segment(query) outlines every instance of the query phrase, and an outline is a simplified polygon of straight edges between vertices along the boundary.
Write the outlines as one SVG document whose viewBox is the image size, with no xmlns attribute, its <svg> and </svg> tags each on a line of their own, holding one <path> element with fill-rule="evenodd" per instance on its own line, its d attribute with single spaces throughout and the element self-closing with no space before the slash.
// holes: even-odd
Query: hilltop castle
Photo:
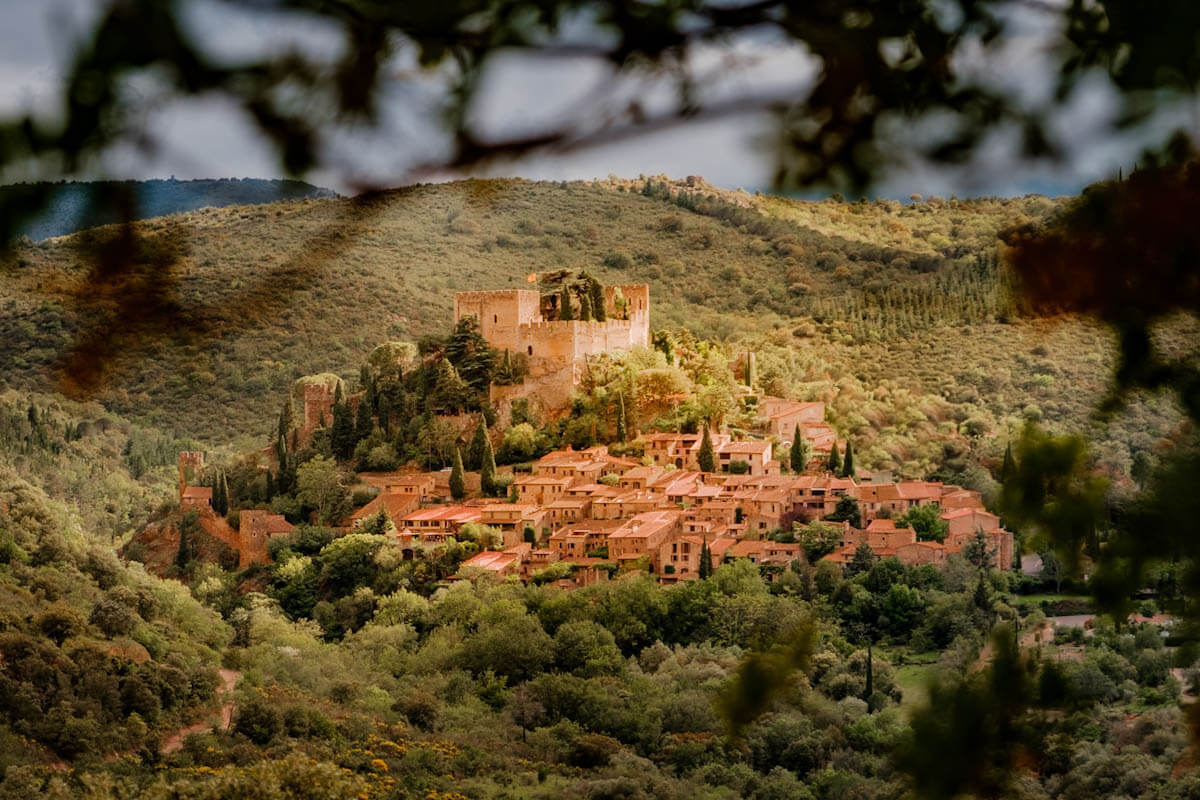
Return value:
<svg viewBox="0 0 1200 800">
<path fill-rule="evenodd" d="M 467 315 L 475 317 L 481 334 L 494 349 L 522 354 L 528 359 L 528 372 L 523 383 L 509 386 L 492 385 L 490 399 L 497 408 L 509 407 L 514 400 L 526 397 L 544 408 L 560 408 L 567 405 L 581 381 L 588 357 L 614 350 L 627 350 L 649 344 L 649 286 L 645 284 L 605 286 L 606 321 L 557 320 L 557 295 L 545 296 L 534 290 L 508 290 L 459 292 L 454 295 L 454 315 L 456 323 Z"/>
</svg>

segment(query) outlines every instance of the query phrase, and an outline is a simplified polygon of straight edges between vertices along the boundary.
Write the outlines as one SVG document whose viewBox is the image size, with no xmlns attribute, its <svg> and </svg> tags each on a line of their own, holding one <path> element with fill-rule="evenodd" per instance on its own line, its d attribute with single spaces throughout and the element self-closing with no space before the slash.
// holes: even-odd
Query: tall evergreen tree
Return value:
<svg viewBox="0 0 1200 800">
<path fill-rule="evenodd" d="M 712 575 L 713 569 L 711 550 L 707 544 L 707 538 L 705 537 L 702 542 L 698 570 L 698 575 L 700 579 L 707 579 Z"/>
<path fill-rule="evenodd" d="M 807 467 L 809 451 L 808 445 L 806 440 L 802 434 L 802 430 L 799 422 L 796 427 L 789 456 L 789 465 L 792 471 L 797 474 L 802 474 Z"/>
<path fill-rule="evenodd" d="M 289 391 L 285 402 L 281 410 L 278 425 L 278 433 L 281 438 L 286 438 L 289 431 L 293 428 L 295 421 L 295 413 L 294 404 L 291 392 Z"/>
<path fill-rule="evenodd" d="M 213 508 L 216 513 L 223 515 L 228 513 L 230 506 L 228 484 L 226 474 L 223 469 L 218 472 L 214 482 L 213 501 Z"/>
<path fill-rule="evenodd" d="M 485 436 L 485 446 L 480 470 L 481 484 L 481 489 L 484 495 L 489 496 L 494 496 L 497 490 L 496 471 L 496 466 L 493 449 L 490 438 Z"/>
<path fill-rule="evenodd" d="M 567 321 L 575 319 L 569 288 L 565 282 L 561 289 L 560 294 L 559 311 L 558 320 Z"/>
<path fill-rule="evenodd" d="M 503 353 L 503 357 L 494 377 L 495 382 L 502 384 L 511 384 L 516 383 L 516 376 L 512 361 L 510 350 L 506 348 Z"/>
<path fill-rule="evenodd" d="M 482 468 L 486 448 L 489 442 L 485 419 L 481 413 L 472 439 L 469 445 L 466 463 L 467 468 L 474 471 Z"/>
<path fill-rule="evenodd" d="M 752 391 L 756 382 L 756 357 L 754 351 L 748 351 L 746 356 L 745 375 L 745 383 Z"/>
<path fill-rule="evenodd" d="M 369 368 L 365 363 L 360 368 L 359 384 L 364 393 L 363 397 L 371 414 L 376 413 L 378 398 L 375 383 Z"/>
<path fill-rule="evenodd" d="M 1007 444 L 1003 459 L 1000 476 L 1000 482 L 1004 484 L 1015 472 L 1015 464 L 1012 452 L 1011 443 Z"/>
<path fill-rule="evenodd" d="M 624 443 L 627 438 L 627 426 L 623 396 L 618 394 L 618 404 L 616 428 L 616 437 L 618 442 Z"/>
<path fill-rule="evenodd" d="M 265 500 L 268 502 L 276 496 L 276 486 L 273 473 L 268 469 L 265 476 Z"/>
<path fill-rule="evenodd" d="M 588 292 L 590 296 L 592 312 L 596 321 L 604 322 L 607 318 L 607 314 L 605 306 L 605 296 L 603 284 L 594 278 L 590 278 L 588 284 Z"/>
<path fill-rule="evenodd" d="M 471 388 L 460 376 L 453 364 L 448 359 L 444 358 L 439 361 L 436 371 L 436 377 L 432 390 L 425 395 L 429 410 L 440 412 L 455 413 L 467 406 L 471 403 L 473 392 Z"/>
<path fill-rule="evenodd" d="M 276 490 L 278 494 L 289 494 L 295 489 L 295 474 L 296 466 L 293 460 L 292 451 L 287 449 L 281 439 L 276 449 L 280 454 L 278 469 L 276 473 Z"/>
<path fill-rule="evenodd" d="M 706 422 L 703 429 L 703 435 L 701 445 L 697 457 L 699 468 L 701 472 L 711 472 L 715 471 L 715 455 L 709 428 Z"/>
<path fill-rule="evenodd" d="M 845 453 L 842 461 L 841 476 L 850 478 L 854 478 L 854 467 L 852 443 L 848 440 L 846 444 Z"/>
<path fill-rule="evenodd" d="M 372 407 L 365 395 L 360 398 L 356 412 L 356 416 L 354 438 L 356 444 L 370 436 L 374 426 L 374 422 L 372 416 Z"/>
<path fill-rule="evenodd" d="M 453 499 L 457 501 L 462 499 L 466 494 L 463 462 L 460 448 L 456 447 L 455 452 L 453 465 L 449 481 L 450 492 Z"/>
<path fill-rule="evenodd" d="M 465 315 L 458 322 L 446 345 L 444 352 L 445 357 L 454 367 L 461 379 L 476 393 L 486 392 L 496 368 L 497 360 L 497 353 L 480 333 L 476 318 L 472 315 Z"/>
<path fill-rule="evenodd" d="M 841 460 L 836 440 L 831 450 L 827 463 L 827 468 L 829 472 L 835 475 L 839 474 L 841 467 Z"/>
<path fill-rule="evenodd" d="M 580 297 L 580 320 L 585 321 L 593 321 L 593 315 L 591 302 L 589 294 L 583 293 Z"/>
</svg>

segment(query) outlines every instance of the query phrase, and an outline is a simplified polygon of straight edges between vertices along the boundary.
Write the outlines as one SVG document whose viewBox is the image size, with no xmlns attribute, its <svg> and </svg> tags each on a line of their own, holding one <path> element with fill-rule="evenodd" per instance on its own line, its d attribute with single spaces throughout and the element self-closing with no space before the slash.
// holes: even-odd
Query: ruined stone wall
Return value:
<svg viewBox="0 0 1200 800">
<path fill-rule="evenodd" d="M 299 448 L 303 448 L 311 441 L 314 431 L 323 424 L 327 426 L 332 424 L 332 411 L 334 403 L 335 390 L 323 384 L 307 384 L 303 386 L 302 399 L 297 428 L 298 428 L 297 443 Z"/>
<path fill-rule="evenodd" d="M 615 290 L 619 287 L 628 304 L 629 320 L 632 324 L 630 337 L 632 345 L 648 346 L 650 341 L 649 316 L 650 303 L 649 284 L 636 284 L 632 285 L 605 286 L 606 312 L 610 320 L 617 318 L 617 312 L 614 304 Z"/>
<path fill-rule="evenodd" d="M 182 504 L 184 490 L 191 485 L 199 485 L 203 474 L 204 464 L 204 451 L 180 451 L 178 458 L 178 496 Z"/>
<path fill-rule="evenodd" d="M 456 323 L 465 315 L 475 315 L 481 335 L 497 350 L 507 349 L 516 352 L 521 350 L 519 330 L 520 326 L 541 321 L 540 304 L 540 293 L 532 290 L 497 290 L 499 291 L 459 292 L 454 295 L 454 316 Z"/>
</svg>

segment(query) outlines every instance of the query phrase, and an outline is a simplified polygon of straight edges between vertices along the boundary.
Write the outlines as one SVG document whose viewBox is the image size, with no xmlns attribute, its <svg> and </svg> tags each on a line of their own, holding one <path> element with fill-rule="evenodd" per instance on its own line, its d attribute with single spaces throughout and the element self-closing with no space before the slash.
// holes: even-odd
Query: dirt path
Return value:
<svg viewBox="0 0 1200 800">
<path fill-rule="evenodd" d="M 225 731 L 230 730 L 234 709 L 231 697 L 233 691 L 242 673 L 232 670 L 222 669 L 218 672 L 223 683 L 218 692 L 218 696 L 224 699 L 220 709 L 220 727 L 216 730 Z M 173 753 L 182 749 L 184 741 L 188 735 L 207 733 L 214 729 L 214 723 L 210 720 L 184 727 L 163 739 L 160 748 L 160 753 L 165 754 Z"/>
</svg>

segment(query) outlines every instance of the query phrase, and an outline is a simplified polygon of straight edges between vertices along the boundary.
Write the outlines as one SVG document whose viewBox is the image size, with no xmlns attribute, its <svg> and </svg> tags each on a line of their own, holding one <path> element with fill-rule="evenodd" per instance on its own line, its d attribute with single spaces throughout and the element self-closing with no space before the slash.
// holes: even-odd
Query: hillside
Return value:
<svg viewBox="0 0 1200 800">
<path fill-rule="evenodd" d="M 146 219 L 210 207 L 259 204 L 309 197 L 334 197 L 334 192 L 296 180 L 228 179 L 177 180 L 173 178 L 144 181 L 100 182 L 63 182 L 50 185 L 51 191 L 47 207 L 20 227 L 17 235 L 25 235 L 36 241 L 69 234 L 86 228 L 118 222 L 116 212 L 109 204 L 96 200 L 106 191 L 120 190 L 132 192 L 135 219 Z M 0 186 L 0 201 L 29 189 L 29 184 Z"/>
<path fill-rule="evenodd" d="M 287 387 L 300 375 L 329 371 L 350 377 L 375 343 L 446 332 L 455 290 L 524 286 L 527 273 L 583 267 L 605 282 L 650 282 L 653 327 L 679 328 L 738 347 L 760 347 L 760 374 L 770 391 L 829 402 L 839 431 L 852 436 L 867 462 L 918 473 L 942 458 L 928 432 L 974 420 L 978 433 L 1002 433 L 1027 418 L 1082 431 L 1112 366 L 1100 329 L 1079 321 L 1031 322 L 1016 317 L 997 266 L 995 235 L 1003 227 L 1051 212 L 1057 203 L 1044 198 L 810 203 L 715 190 L 700 182 L 538 183 L 494 180 L 416 186 L 356 199 L 311 199 L 260 206 L 209 209 L 143 222 L 139 271 L 114 276 L 100 271 L 107 230 L 27 246 L 7 261 L 0 299 L 0 357 L 11 366 L 4 379 L 14 388 L 76 391 L 148 424 L 214 443 L 264 435 Z M 1133 449 L 1152 447 L 1176 422 L 1171 408 L 1154 402 L 1136 408 L 1128 429 L 1115 425 L 1103 453 L 1116 468 L 1127 469 Z"/>
</svg>

